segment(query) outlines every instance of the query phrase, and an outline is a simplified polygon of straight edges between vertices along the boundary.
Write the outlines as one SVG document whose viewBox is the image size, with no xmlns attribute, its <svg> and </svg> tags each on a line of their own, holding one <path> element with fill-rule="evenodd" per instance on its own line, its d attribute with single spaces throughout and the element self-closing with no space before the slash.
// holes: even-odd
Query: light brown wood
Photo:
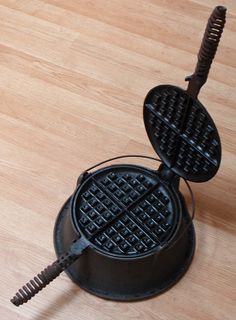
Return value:
<svg viewBox="0 0 236 320">
<path fill-rule="evenodd" d="M 81 171 L 99 161 L 126 153 L 137 153 L 155 156 L 144 129 L 142 117 L 142 103 L 147 91 L 155 85 L 168 83 L 185 87 L 184 77 L 192 72 L 195 66 L 197 54 L 206 22 L 214 6 L 219 2 L 215 0 L 138 0 L 134 1 L 116 0 L 109 1 L 103 0 L 86 1 L 68 0 L 0 0 L 0 70 L 1 74 L 0 135 L 0 242 L 1 246 L 0 309 L 1 319 L 32 319 L 36 320 L 71 319 L 92 320 L 127 319 L 188 320 L 199 319 L 232 320 L 236 318 L 235 234 L 236 208 L 235 196 L 236 166 L 235 140 L 236 122 L 235 102 L 236 98 L 236 4 L 235 0 L 221 0 L 221 4 L 228 6 L 227 24 L 207 84 L 201 91 L 200 98 L 214 119 L 220 132 L 223 148 L 223 156 L 220 170 L 214 179 L 206 183 L 192 184 L 197 203 L 196 220 L 197 246 L 194 260 L 185 277 L 173 288 L 161 296 L 138 303 L 120 303 L 103 300 L 87 293 L 75 285 L 63 274 L 29 303 L 19 308 L 10 304 L 9 299 L 21 286 L 55 259 L 52 238 L 53 227 L 58 211 L 67 197 L 73 192 L 76 179 Z M 187 190 L 182 189 L 188 200 Z"/>
</svg>

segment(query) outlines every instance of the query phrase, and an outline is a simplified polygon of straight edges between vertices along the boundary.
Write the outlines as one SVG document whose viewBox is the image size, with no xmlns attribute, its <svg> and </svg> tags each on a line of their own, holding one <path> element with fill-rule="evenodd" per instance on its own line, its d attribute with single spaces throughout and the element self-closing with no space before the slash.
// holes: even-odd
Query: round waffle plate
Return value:
<svg viewBox="0 0 236 320">
<path fill-rule="evenodd" d="M 155 150 L 166 165 L 178 175 L 190 181 L 201 182 L 211 179 L 216 173 L 219 167 L 221 158 L 221 147 L 219 135 L 213 120 L 200 102 L 191 98 L 185 91 L 180 88 L 169 85 L 162 85 L 152 89 L 147 95 L 144 102 L 144 122 L 148 136 Z"/>
<path fill-rule="evenodd" d="M 173 234 L 177 228 L 180 215 L 180 210 L 174 192 L 160 181 L 158 174 L 156 172 L 135 166 L 123 165 L 116 165 L 98 171 L 86 180 L 78 190 L 75 195 L 73 211 L 73 217 L 74 223 L 80 233 L 87 239 L 100 251 L 107 253 L 126 257 L 135 256 L 146 253 L 165 243 Z"/>
</svg>

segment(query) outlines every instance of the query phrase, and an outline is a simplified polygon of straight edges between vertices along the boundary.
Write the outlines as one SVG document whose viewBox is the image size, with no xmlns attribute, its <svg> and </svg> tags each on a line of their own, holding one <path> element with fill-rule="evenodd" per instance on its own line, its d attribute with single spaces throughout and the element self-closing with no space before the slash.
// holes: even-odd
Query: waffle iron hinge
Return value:
<svg viewBox="0 0 236 320">
<path fill-rule="evenodd" d="M 160 178 L 172 186 L 176 189 L 178 190 L 179 189 L 180 177 L 176 174 L 168 167 L 163 163 L 159 166 L 158 172 L 160 177 Z"/>
</svg>

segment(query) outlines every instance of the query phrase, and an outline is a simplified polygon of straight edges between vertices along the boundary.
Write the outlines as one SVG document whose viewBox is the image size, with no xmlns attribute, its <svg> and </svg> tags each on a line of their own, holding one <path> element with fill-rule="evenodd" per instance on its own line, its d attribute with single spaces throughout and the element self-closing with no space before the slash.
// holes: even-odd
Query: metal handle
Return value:
<svg viewBox="0 0 236 320">
<path fill-rule="evenodd" d="M 140 158 L 152 160 L 159 162 L 162 162 L 162 160 L 149 156 L 134 154 L 130 154 L 132 155 L 127 155 L 117 156 L 106 160 L 98 163 L 97 164 L 92 166 L 92 167 L 86 169 L 83 173 L 84 176 L 89 171 L 95 168 L 108 162 L 109 162 L 125 158 Z"/>
<path fill-rule="evenodd" d="M 19 306 L 28 301 L 57 277 L 59 276 L 61 272 L 68 268 L 82 253 L 84 249 L 88 247 L 88 242 L 82 238 L 74 241 L 70 247 L 69 251 L 65 254 L 61 255 L 57 260 L 47 267 L 20 289 L 11 300 L 11 301 L 15 306 Z"/>
<path fill-rule="evenodd" d="M 206 81 L 208 76 L 209 71 L 216 52 L 222 34 L 226 19 L 226 8 L 222 6 L 217 6 L 213 11 L 208 21 L 202 41 L 200 49 L 198 55 L 198 60 L 194 74 L 185 78 L 186 81 L 189 81 L 187 92 L 190 95 L 194 98 L 197 98 L 199 91 Z"/>
</svg>

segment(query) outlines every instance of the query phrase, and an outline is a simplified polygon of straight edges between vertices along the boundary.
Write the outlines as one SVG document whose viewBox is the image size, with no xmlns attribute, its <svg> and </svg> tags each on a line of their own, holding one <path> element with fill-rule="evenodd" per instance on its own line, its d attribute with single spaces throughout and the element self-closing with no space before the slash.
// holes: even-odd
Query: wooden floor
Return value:
<svg viewBox="0 0 236 320">
<path fill-rule="evenodd" d="M 208 319 L 221 320 L 236 319 L 236 275 L 235 241 L 236 203 L 236 154 L 235 150 L 236 134 L 236 68 L 236 0 L 221 0 L 228 8 L 227 24 L 207 84 L 202 90 L 200 98 L 214 119 L 221 135 L 223 150 L 222 165 L 216 177 L 207 183 L 192 184 L 197 202 L 197 211 L 195 221 L 197 240 L 196 254 L 191 267 L 184 278 L 168 292 L 155 298 L 135 303 L 120 303 L 103 300 L 87 293 L 75 285 L 63 274 L 29 303 L 17 308 L 8 301 L 21 286 L 55 259 L 52 236 L 55 219 L 62 204 L 74 190 L 76 180 L 81 171 L 99 161 L 121 154 L 134 153 L 156 156 L 145 133 L 142 116 L 142 103 L 147 92 L 156 85 L 168 83 L 185 87 L 184 78 L 194 70 L 198 50 L 207 19 L 213 7 L 219 3 L 215 0 L 110 0 L 0 0 L 0 80 L 1 84 L 0 125 L 0 241 L 1 248 L 0 291 L 0 319 L 45 320 L 61 319 L 100 320 L 141 319 L 179 320 Z M 144 162 L 148 166 L 155 167 L 154 163 Z M 187 190 L 182 189 L 188 200 Z"/>
</svg>

